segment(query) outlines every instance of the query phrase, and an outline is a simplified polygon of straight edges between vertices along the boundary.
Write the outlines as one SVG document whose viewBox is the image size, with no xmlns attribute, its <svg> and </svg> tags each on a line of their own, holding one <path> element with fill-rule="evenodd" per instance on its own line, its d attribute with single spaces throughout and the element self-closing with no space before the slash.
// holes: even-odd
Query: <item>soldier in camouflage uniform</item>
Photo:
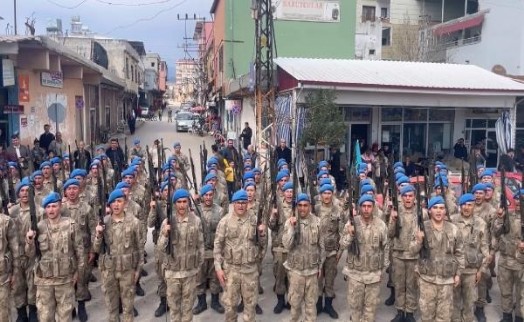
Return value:
<svg viewBox="0 0 524 322">
<path fill-rule="evenodd" d="M 489 266 L 495 258 L 495 253 L 496 251 L 494 241 L 492 238 L 492 225 L 496 217 L 496 209 L 491 206 L 485 199 L 485 195 L 486 185 L 482 183 L 478 183 L 472 189 L 472 194 L 474 194 L 475 198 L 474 212 L 477 217 L 481 218 L 486 222 L 488 237 L 490 241 L 489 246 L 490 250 L 490 254 L 487 260 Z M 489 270 L 487 271 L 482 271 L 482 279 L 477 283 L 478 291 L 478 298 L 475 304 L 477 308 L 483 308 L 486 304 L 491 302 L 491 298 L 489 296 L 489 290 L 492 286 L 492 278 Z M 477 314 L 481 314 L 483 310 L 479 309 L 475 311 Z"/>
<path fill-rule="evenodd" d="M 26 176 L 16 187 L 16 193 L 19 199 L 19 203 L 13 206 L 9 209 L 10 217 L 14 219 L 18 233 L 19 247 L 20 270 L 14 272 L 14 282 L 12 296 L 13 294 L 14 304 L 17 309 L 18 316 L 18 320 L 23 321 L 28 321 L 27 306 L 29 306 L 29 322 L 37 322 L 36 297 L 36 288 L 34 284 L 34 277 L 33 273 L 34 259 L 27 256 L 25 252 L 25 243 L 26 235 L 31 226 L 31 219 L 29 211 L 29 189 L 30 181 Z M 42 208 L 35 202 L 37 209 L 37 217 L 43 217 Z"/>
<path fill-rule="evenodd" d="M 495 186 L 493 183 L 489 182 L 485 184 L 486 188 L 485 193 L 485 199 L 491 206 L 495 208 L 495 209 L 500 207 L 500 194 L 495 194 Z"/>
<path fill-rule="evenodd" d="M 129 159 L 133 158 L 135 156 L 142 158 L 144 158 L 145 154 L 146 154 L 144 150 L 140 145 L 140 143 L 141 143 L 139 138 L 135 138 L 133 141 L 133 145 L 134 144 L 129 153 Z"/>
<path fill-rule="evenodd" d="M 97 200 L 96 196 L 90 193 L 92 192 L 87 189 L 87 180 L 86 182 L 87 171 L 83 169 L 76 169 L 71 172 L 71 173 L 70 177 L 79 181 L 80 184 L 79 189 L 79 198 L 81 202 L 84 202 L 88 204 L 95 204 Z"/>
<path fill-rule="evenodd" d="M 168 196 L 168 183 L 164 182 L 161 186 L 160 190 L 161 192 L 161 197 L 157 200 L 152 200 L 150 203 L 150 211 L 148 217 L 148 227 L 153 228 L 152 237 L 153 242 L 156 246 L 160 233 L 161 224 L 166 217 L 167 211 L 167 205 L 166 200 L 169 200 L 170 196 Z M 164 253 L 155 246 L 155 268 L 159 283 L 157 289 L 157 294 L 160 298 L 160 303 L 154 314 L 156 318 L 165 314 L 167 310 L 167 287 L 163 270 Z"/>
<path fill-rule="evenodd" d="M 21 276 L 20 257 L 21 253 L 19 249 L 20 245 L 19 237 L 17 229 L 16 220 L 4 214 L 0 214 L 0 298 L 0 321 L 11 321 L 11 307 L 10 303 L 11 297 L 11 289 L 16 283 L 15 278 Z M 24 311 L 26 318 L 28 314 Z"/>
<path fill-rule="evenodd" d="M 52 167 L 52 171 L 54 175 L 58 180 L 60 183 L 59 187 L 61 192 L 62 190 L 62 186 L 65 182 L 66 179 L 67 181 L 67 176 L 65 176 L 65 173 L 62 164 L 62 159 L 59 157 L 54 157 L 50 160 Z"/>
<path fill-rule="evenodd" d="M 269 220 L 268 225 L 271 230 L 272 249 L 273 259 L 273 274 L 275 278 L 274 291 L 277 296 L 277 303 L 273 310 L 275 314 L 280 314 L 286 307 L 285 296 L 288 291 L 289 284 L 287 271 L 283 264 L 287 260 L 288 250 L 283 246 L 282 239 L 284 232 L 284 227 L 286 222 L 292 215 L 293 189 L 293 182 L 287 182 L 283 187 L 283 197 L 277 204 L 277 209 L 273 209 Z"/>
<path fill-rule="evenodd" d="M 224 209 L 224 211 L 228 211 L 229 207 L 229 201 L 227 191 L 221 191 L 217 189 L 217 177 L 215 173 L 209 172 L 204 179 L 204 184 L 209 184 L 213 186 L 214 188 L 214 200 L 213 202 L 218 205 Z"/>
<path fill-rule="evenodd" d="M 200 207 L 203 218 L 201 218 L 204 237 L 204 258 L 202 266 L 200 268 L 197 283 L 197 291 L 198 303 L 193 309 L 193 314 L 197 315 L 207 309 L 206 294 L 206 286 L 209 280 L 209 286 L 211 294 L 211 308 L 221 314 L 225 311 L 219 300 L 220 285 L 217 278 L 214 267 L 213 250 L 216 231 L 218 224 L 224 215 L 224 210 L 218 205 L 213 203 L 213 195 L 214 193 L 212 185 L 204 185 L 200 191 L 201 203 L 197 206 Z"/>
<path fill-rule="evenodd" d="M 76 286 L 76 298 L 78 302 L 78 314 L 79 320 L 83 322 L 87 321 L 88 317 L 85 307 L 85 301 L 89 301 L 91 297 L 88 286 L 90 279 L 92 269 L 91 265 L 95 257 L 92 247 L 92 240 L 94 239 L 97 222 L 93 208 L 85 202 L 80 201 L 79 195 L 80 187 L 80 182 L 75 179 L 68 179 L 64 185 L 64 189 L 66 200 L 63 205 L 65 212 L 65 216 L 70 217 L 76 224 L 78 229 L 77 236 L 77 242 L 82 244 L 84 253 L 82 254 L 85 265 L 78 270 L 78 280 Z"/>
<path fill-rule="evenodd" d="M 108 201 L 111 211 L 110 215 L 105 216 L 103 225 L 97 225 L 93 247 L 94 251 L 100 255 L 99 262 L 99 267 L 102 278 L 102 285 L 106 306 L 109 312 L 109 322 L 115 322 L 120 321 L 119 314 L 119 303 L 121 303 L 123 314 L 122 321 L 133 321 L 133 316 L 138 314 L 133 307 L 135 292 L 135 286 L 138 281 L 144 261 L 144 254 L 143 250 L 144 244 L 139 220 L 134 216 L 124 212 L 125 199 L 124 192 L 120 189 L 115 189 L 110 195 Z"/>
<path fill-rule="evenodd" d="M 33 181 L 35 197 L 35 204 L 40 205 L 41 205 L 43 198 L 53 191 L 48 189 L 44 187 L 43 182 L 43 176 L 42 171 L 38 170 L 34 172 L 33 173 L 31 177 Z"/>
<path fill-rule="evenodd" d="M 20 178 L 19 166 L 17 162 L 15 162 L 11 161 L 7 163 L 8 167 L 9 174 L 8 176 L 10 179 L 13 185 L 14 186 L 15 186 L 20 182 L 22 178 Z"/>
<path fill-rule="evenodd" d="M 296 216 L 291 216 L 286 219 L 285 226 L 282 238 L 282 244 L 288 252 L 288 257 L 284 264 L 289 273 L 290 284 L 289 289 L 289 301 L 291 305 L 291 316 L 290 321 L 299 321 L 302 314 L 302 304 L 304 303 L 305 310 L 304 315 L 304 321 L 316 321 L 316 315 L 317 315 L 315 302 L 317 299 L 319 291 L 318 286 L 318 278 L 322 273 L 322 268 L 325 258 L 324 239 L 321 233 L 321 224 L 319 218 L 311 214 L 311 206 L 309 196 L 301 192 L 297 197 L 297 216 L 301 216 L 299 221 Z M 295 227 L 300 224 L 299 229 Z"/>
<path fill-rule="evenodd" d="M 175 213 L 168 224 L 167 218 L 162 224 L 161 233 L 158 241 L 157 248 L 161 251 L 166 253 L 164 260 L 164 271 L 167 287 L 167 300 L 169 304 L 171 321 L 191 322 L 193 318 L 192 308 L 196 293 L 197 277 L 199 269 L 203 263 L 204 253 L 204 246 L 202 224 L 199 218 L 189 208 L 189 202 L 190 196 L 188 191 L 184 189 L 179 189 L 173 194 L 172 202 L 174 203 Z"/>
<path fill-rule="evenodd" d="M 337 264 L 342 252 L 339 246 L 339 243 L 346 220 L 341 209 L 333 204 L 333 195 L 335 188 L 330 184 L 324 184 L 319 188 L 321 203 L 316 205 L 315 213 L 320 219 L 320 233 L 324 240 L 324 245 L 326 254 L 326 258 L 322 267 L 322 273 L 318 279 L 319 285 L 319 295 L 317 303 L 317 315 L 323 311 L 327 313 L 332 319 L 338 319 L 338 314 L 332 306 L 332 302 L 335 296 L 334 283 L 337 273 Z M 323 294 L 325 294 L 325 300 L 324 307 L 322 306 L 323 300 Z"/>
<path fill-rule="evenodd" d="M 391 211 L 388 227 L 388 235 L 391 240 L 392 256 L 392 279 L 394 283 L 395 297 L 395 306 L 397 310 L 397 314 L 392 322 L 415 322 L 413 314 L 417 309 L 418 283 L 417 276 L 413 274 L 419 257 L 419 253 L 410 253 L 409 246 L 418 227 L 417 216 L 417 206 L 415 203 L 415 188 L 409 185 L 402 188 L 400 191 L 402 202 L 402 207 L 397 212 Z M 427 219 L 427 215 L 424 209 L 425 219 Z"/>
<path fill-rule="evenodd" d="M 49 161 L 45 161 L 41 164 L 40 168 L 43 178 L 43 183 L 42 181 L 43 187 L 44 189 L 49 192 L 54 191 L 55 180 L 56 178 L 56 184 L 59 191 L 62 186 L 62 181 L 57 177 L 53 177 L 53 173 L 52 163 Z M 47 195 L 46 193 L 44 196 Z"/>
<path fill-rule="evenodd" d="M 373 209 L 375 205 L 375 201 L 370 195 L 364 195 L 358 199 L 359 214 L 361 215 L 354 218 L 354 227 L 349 220 L 346 224 L 340 240 L 340 248 L 342 251 L 348 249 L 346 264 L 343 270 L 343 274 L 347 276 L 348 286 L 348 291 L 347 298 L 352 321 L 357 322 L 370 322 L 375 320 L 375 314 L 377 305 L 379 300 L 380 284 L 382 276 L 389 264 L 389 247 L 387 233 L 387 226 L 382 220 L 373 217 Z M 356 254 L 356 247 L 348 248 L 354 241 L 358 243 L 359 254 Z"/>
<path fill-rule="evenodd" d="M 442 176 L 442 187 L 443 185 L 446 197 L 446 205 L 449 212 L 448 217 L 454 214 L 459 213 L 459 210 L 457 206 L 456 198 L 451 189 L 449 189 L 449 182 L 447 178 L 448 177 Z M 440 178 L 441 176 L 437 176 L 435 180 L 434 187 L 434 192 L 431 197 L 437 196 L 441 196 L 441 191 Z"/>
<path fill-rule="evenodd" d="M 175 156 L 179 163 L 180 162 L 182 164 L 183 168 L 185 171 L 189 171 L 190 167 L 189 159 L 186 155 L 181 152 L 181 145 L 179 142 L 175 142 L 173 146 L 173 156 Z"/>
<path fill-rule="evenodd" d="M 63 155 L 62 166 L 63 178 L 64 178 L 68 179 L 70 176 L 70 174 L 72 171 L 71 163 L 69 154 L 65 154 Z"/>
<path fill-rule="evenodd" d="M 519 245 L 522 240 L 521 230 L 520 204 L 519 200 L 524 192 L 524 190 L 519 190 L 514 196 L 517 205 L 515 212 L 510 212 L 506 213 L 500 210 L 493 223 L 493 236 L 497 239 L 498 245 L 499 255 L 497 264 L 498 268 L 497 279 L 499 285 L 501 296 L 501 307 L 503 315 L 501 322 L 523 322 L 523 314 L 520 309 L 521 297 L 521 286 L 522 273 L 524 266 L 517 256 Z"/>
<path fill-rule="evenodd" d="M 38 318 L 39 322 L 55 322 L 55 315 L 58 321 L 71 321 L 74 299 L 74 285 L 77 281 L 79 270 L 83 269 L 85 263 L 83 243 L 78 242 L 78 227 L 71 218 L 61 216 L 61 197 L 57 192 L 53 192 L 44 198 L 42 205 L 45 209 L 46 218 L 38 223 L 38 232 L 31 230 L 27 232 L 25 240 L 25 252 L 29 258 L 36 258 L 34 273 L 34 281 L 37 288 L 36 293 Z M 35 236 L 38 242 L 38 250 L 35 246 Z"/>
<path fill-rule="evenodd" d="M 429 249 L 429 259 L 419 259 L 416 271 L 419 276 L 419 306 L 422 322 L 445 321 L 450 321 L 453 302 L 453 287 L 457 287 L 460 283 L 460 277 L 465 267 L 462 236 L 457 227 L 445 219 L 446 215 L 444 200 L 440 195 L 429 199 L 428 206 L 430 214 L 430 220 L 424 222 L 425 235 L 420 229 L 416 233 L 415 238 L 410 244 L 410 250 L 414 255 L 421 251 L 424 237 L 428 239 Z"/>
<path fill-rule="evenodd" d="M 247 211 L 247 193 L 243 190 L 239 190 L 232 196 L 233 211 L 228 213 L 218 224 L 214 245 L 214 260 L 217 277 L 224 290 L 223 300 L 225 307 L 225 322 L 237 321 L 236 307 L 241 295 L 243 299 L 245 308 L 243 312 L 244 321 L 254 321 L 257 298 L 258 269 L 257 264 L 264 243 L 267 243 L 266 228 L 264 224 L 257 225 L 257 219 L 255 215 Z"/>
<path fill-rule="evenodd" d="M 474 321 L 473 309 L 475 300 L 477 299 L 476 285 L 481 280 L 482 272 L 488 269 L 489 246 L 490 242 L 486 224 L 484 220 L 475 215 L 473 210 L 475 198 L 472 194 L 466 193 L 459 198 L 460 214 L 455 214 L 451 216 L 451 220 L 457 227 L 462 236 L 464 247 L 465 267 L 460 277 L 460 285 L 454 288 L 453 301 L 454 305 L 452 317 L 452 322 L 470 321 Z M 483 307 L 476 307 L 475 312 L 478 322 L 486 322 L 485 315 L 483 311 Z"/>
</svg>

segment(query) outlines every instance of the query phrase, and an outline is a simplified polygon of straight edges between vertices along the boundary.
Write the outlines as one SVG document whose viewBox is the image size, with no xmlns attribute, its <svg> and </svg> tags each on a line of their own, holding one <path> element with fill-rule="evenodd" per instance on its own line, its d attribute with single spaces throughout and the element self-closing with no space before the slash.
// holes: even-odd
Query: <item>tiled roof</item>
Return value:
<svg viewBox="0 0 524 322">
<path fill-rule="evenodd" d="M 299 82 L 312 83 L 335 84 L 339 86 L 372 86 L 410 89 L 449 90 L 454 90 L 518 92 L 524 92 L 524 84 L 473 65 L 415 62 L 356 60 L 328 59 L 294 58 L 276 58 L 275 63 Z"/>
</svg>

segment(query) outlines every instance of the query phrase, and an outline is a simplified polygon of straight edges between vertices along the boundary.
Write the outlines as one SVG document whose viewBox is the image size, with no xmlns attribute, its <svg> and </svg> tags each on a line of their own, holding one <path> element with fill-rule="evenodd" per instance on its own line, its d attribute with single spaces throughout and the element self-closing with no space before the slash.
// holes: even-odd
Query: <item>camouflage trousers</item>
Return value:
<svg viewBox="0 0 524 322">
<path fill-rule="evenodd" d="M 258 298 L 258 270 L 250 273 L 239 273 L 237 268 L 232 267 L 225 270 L 226 282 L 222 299 L 225 309 L 225 322 L 237 322 L 237 313 L 236 308 L 239 302 L 240 296 L 242 296 L 244 305 L 243 318 L 244 321 L 255 321 L 255 308 Z"/>
<path fill-rule="evenodd" d="M 157 293 L 159 297 L 166 297 L 167 293 L 167 287 L 164 275 L 163 267 L 164 253 L 160 251 L 155 246 L 155 269 L 159 283 L 158 281 Z"/>
<path fill-rule="evenodd" d="M 170 311 L 169 309 L 170 320 L 178 322 L 191 322 L 193 318 L 192 308 L 196 295 L 196 286 L 197 274 L 191 276 L 182 278 L 166 278 L 167 290 L 167 300 Z"/>
<path fill-rule="evenodd" d="M 370 284 L 366 284 L 356 280 L 349 276 L 348 277 L 348 287 L 347 300 L 350 311 L 351 321 L 356 322 L 371 322 L 375 321 L 376 310 L 380 296 L 380 282 Z"/>
<path fill-rule="evenodd" d="M 504 267 L 498 266 L 497 280 L 499 285 L 501 296 L 501 307 L 503 313 L 513 313 L 514 307 L 519 305 L 521 302 L 521 283 L 522 271 L 518 270 L 511 270 Z M 515 311 L 515 316 L 522 317 L 522 312 L 517 308 Z"/>
<path fill-rule="evenodd" d="M 214 259 L 210 258 L 205 259 L 201 267 L 200 267 L 197 279 L 197 295 L 201 295 L 206 293 L 206 287 L 209 279 L 209 286 L 211 294 L 218 294 L 220 291 L 220 285 L 217 278 L 214 266 Z"/>
<path fill-rule="evenodd" d="M 289 275 L 290 286 L 289 289 L 289 302 L 291 306 L 291 314 L 290 321 L 294 322 L 299 321 L 302 314 L 302 305 L 304 302 L 304 317 L 303 321 L 308 322 L 316 321 L 317 314 L 316 309 L 316 302 L 318 298 L 318 278 L 317 274 L 306 276 L 301 275 L 290 270 Z"/>
<path fill-rule="evenodd" d="M 113 269 L 101 269 L 102 285 L 102 290 L 109 315 L 109 322 L 118 322 L 120 321 L 126 322 L 133 321 L 134 318 L 133 313 L 133 306 L 135 295 L 135 270 L 120 271 L 116 271 Z M 119 317 L 119 305 L 121 301 L 123 311 L 121 320 Z"/>
<path fill-rule="evenodd" d="M 418 288 L 417 276 L 414 272 L 418 261 L 415 259 L 400 259 L 392 256 L 392 264 L 391 266 L 393 283 L 395 288 L 395 307 L 399 310 L 411 313 L 415 312 L 417 310 Z"/>
<path fill-rule="evenodd" d="M 92 271 L 92 265 L 88 261 L 88 255 L 87 252 L 84 256 L 84 260 L 85 266 L 81 269 L 78 270 L 78 280 L 76 286 L 75 296 L 77 301 L 89 300 L 90 296 L 89 289 L 88 287 L 90 278 Z"/>
<path fill-rule="evenodd" d="M 56 285 L 38 285 L 36 293 L 36 302 L 38 318 L 39 322 L 55 322 L 55 317 L 56 315 L 56 320 L 61 322 L 72 321 L 72 312 L 74 305 L 74 287 L 72 283 L 66 283 L 68 284 Z"/>
<path fill-rule="evenodd" d="M 11 304 L 10 303 L 11 287 L 9 283 L 8 276 L 9 275 L 3 275 L 1 279 L 0 280 L 1 281 L 0 288 L 0 321 L 10 321 Z"/>
<path fill-rule="evenodd" d="M 327 257 L 323 265 L 322 270 L 322 274 L 318 281 L 319 296 L 325 295 L 327 297 L 335 298 L 334 283 L 337 273 L 337 260 L 335 255 L 332 256 Z"/>
<path fill-rule="evenodd" d="M 17 275 L 14 278 L 15 282 L 12 288 L 13 292 L 12 293 L 14 300 L 15 307 L 19 308 L 26 305 L 36 305 L 36 288 L 34 284 L 34 277 L 33 272 L 34 264 L 34 260 L 30 260 L 25 257 L 21 257 L 20 262 L 20 268 Z"/>
<path fill-rule="evenodd" d="M 490 271 L 488 270 L 486 271 L 482 271 L 481 278 L 477 286 L 478 290 L 477 299 L 474 304 L 479 307 L 483 307 L 487 305 L 487 291 L 492 288 L 493 283 Z"/>
<path fill-rule="evenodd" d="M 474 314 L 473 314 L 475 299 L 477 296 L 477 289 L 475 284 L 475 280 L 476 274 L 462 274 L 460 277 L 460 284 L 458 287 L 454 287 L 453 294 L 453 305 L 452 322 L 475 321 Z"/>
<path fill-rule="evenodd" d="M 277 295 L 284 295 L 287 293 L 289 285 L 287 271 L 283 264 L 287 259 L 287 253 L 279 251 L 273 251 L 273 274 L 275 278 L 274 291 Z"/>
<path fill-rule="evenodd" d="M 453 299 L 453 284 L 437 284 L 431 283 L 419 278 L 419 288 L 420 292 L 419 301 L 419 307 L 421 315 L 421 322 L 449 322 L 451 319 L 451 315 Z"/>
</svg>

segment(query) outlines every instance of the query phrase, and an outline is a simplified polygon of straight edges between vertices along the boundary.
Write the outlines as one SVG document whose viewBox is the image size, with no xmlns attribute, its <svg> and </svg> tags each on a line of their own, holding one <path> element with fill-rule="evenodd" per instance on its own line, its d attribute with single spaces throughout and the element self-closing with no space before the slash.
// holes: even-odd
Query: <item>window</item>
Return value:
<svg viewBox="0 0 524 322">
<path fill-rule="evenodd" d="M 427 120 L 427 109 L 419 109 L 405 108 L 404 111 L 404 121 L 419 121 L 426 122 Z"/>
<path fill-rule="evenodd" d="M 375 49 L 370 49 L 369 51 L 369 55 L 375 55 Z"/>
<path fill-rule="evenodd" d="M 153 62 L 151 62 L 151 67 L 155 67 L 155 63 Z"/>
<path fill-rule="evenodd" d="M 131 66 L 131 80 L 134 81 L 134 74 L 135 76 L 134 70 L 134 66 Z"/>
<path fill-rule="evenodd" d="M 388 8 L 383 8 L 385 7 L 381 8 L 381 15 L 380 17 L 384 19 L 387 18 L 388 18 Z"/>
<path fill-rule="evenodd" d="M 129 79 L 129 62 L 128 57 L 126 57 L 125 62 L 125 68 L 126 78 Z"/>
<path fill-rule="evenodd" d="M 219 50 L 218 61 L 219 68 L 219 72 L 223 72 L 223 57 L 224 53 L 223 46 L 221 46 Z"/>
<path fill-rule="evenodd" d="M 370 21 L 374 22 L 375 21 L 376 11 L 376 7 L 372 6 L 363 6 L 362 9 L 362 22 Z"/>
<path fill-rule="evenodd" d="M 381 111 L 382 121 L 385 122 L 398 121 L 402 121 L 402 108 L 382 108 Z"/>
<path fill-rule="evenodd" d="M 382 33 L 382 46 L 387 46 L 391 45 L 391 28 L 383 28 Z"/>
<path fill-rule="evenodd" d="M 453 122 L 455 117 L 455 113 L 454 110 L 445 110 L 438 108 L 430 108 L 429 111 L 429 121 L 438 121 Z"/>
</svg>

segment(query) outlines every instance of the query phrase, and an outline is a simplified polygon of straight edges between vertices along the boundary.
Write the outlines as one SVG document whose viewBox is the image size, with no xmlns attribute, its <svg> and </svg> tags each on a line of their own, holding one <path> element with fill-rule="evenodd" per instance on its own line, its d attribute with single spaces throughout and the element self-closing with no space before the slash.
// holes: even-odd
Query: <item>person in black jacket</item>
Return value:
<svg viewBox="0 0 524 322">
<path fill-rule="evenodd" d="M 251 144 L 252 133 L 252 129 L 249 127 L 249 123 L 247 122 L 245 122 L 245 127 L 242 132 L 239 138 L 242 140 L 244 150 L 247 150 L 249 145 Z"/>
<path fill-rule="evenodd" d="M 83 141 L 79 141 L 78 144 L 77 149 L 73 154 L 74 169 L 80 168 L 82 169 L 89 170 L 89 166 L 91 162 L 91 155 L 89 151 L 85 149 L 85 144 Z"/>
<path fill-rule="evenodd" d="M 515 163 L 514 159 L 515 153 L 513 149 L 508 149 L 507 153 L 500 156 L 498 170 L 501 171 L 503 167 L 507 172 L 515 172 Z"/>
<path fill-rule="evenodd" d="M 40 147 L 44 149 L 47 154 L 48 152 L 49 146 L 51 142 L 55 140 L 55 136 L 54 134 L 50 132 L 50 126 L 49 124 L 45 124 L 44 127 L 44 134 L 43 132 L 40 136 L 39 143 L 40 141 Z"/>
<path fill-rule="evenodd" d="M 466 160 L 468 159 L 468 152 L 466 147 L 464 144 L 464 139 L 462 138 L 460 138 L 454 146 L 454 156 L 459 159 Z"/>
<path fill-rule="evenodd" d="M 276 157 L 274 161 L 274 162 L 278 162 L 279 159 L 285 159 L 289 165 L 292 161 L 292 152 L 290 148 L 286 146 L 286 140 L 282 138 L 280 140 L 280 145 L 276 148 L 275 153 Z"/>
<path fill-rule="evenodd" d="M 119 145 L 118 139 L 114 138 L 113 137 L 110 141 L 110 147 L 106 150 L 106 154 L 107 156 L 111 161 L 113 169 L 120 172 L 124 169 L 125 169 L 125 161 L 124 154 L 120 146 Z"/>
</svg>

